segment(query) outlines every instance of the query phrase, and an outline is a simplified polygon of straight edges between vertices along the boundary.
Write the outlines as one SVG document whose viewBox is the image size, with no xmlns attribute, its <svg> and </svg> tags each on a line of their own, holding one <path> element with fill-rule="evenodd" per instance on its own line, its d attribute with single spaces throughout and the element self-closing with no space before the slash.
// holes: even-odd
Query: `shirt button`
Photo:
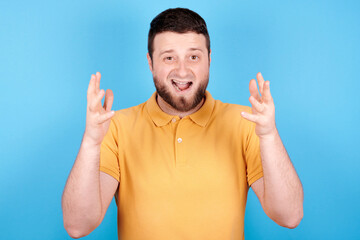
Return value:
<svg viewBox="0 0 360 240">
<path fill-rule="evenodd" d="M 178 138 L 177 140 L 179 144 L 180 143 L 182 142 L 182 138 Z"/>
<path fill-rule="evenodd" d="M 176 122 L 176 118 L 172 118 L 172 121 L 173 123 Z"/>
</svg>

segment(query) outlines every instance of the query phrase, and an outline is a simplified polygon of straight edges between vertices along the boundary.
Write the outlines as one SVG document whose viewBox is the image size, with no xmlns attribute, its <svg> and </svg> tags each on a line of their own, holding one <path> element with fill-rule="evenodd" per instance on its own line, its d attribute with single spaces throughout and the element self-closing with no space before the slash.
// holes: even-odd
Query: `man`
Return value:
<svg viewBox="0 0 360 240">
<path fill-rule="evenodd" d="M 114 195 L 118 205 L 118 239 L 244 239 L 244 217 L 247 193 L 250 185 L 258 197 L 266 214 L 278 224 L 290 228 L 297 227 L 303 215 L 303 192 L 301 183 L 293 167 L 276 129 L 274 104 L 270 92 L 269 81 L 264 81 L 261 74 L 257 73 L 260 95 L 255 80 L 251 80 L 249 86 L 252 109 L 239 105 L 223 103 L 214 99 L 206 89 L 208 83 L 211 58 L 210 41 L 205 21 L 196 13 L 187 9 L 178 8 L 165 10 L 152 21 L 149 33 L 147 57 L 157 92 L 146 102 L 137 106 L 115 112 L 111 110 L 113 95 L 111 90 L 99 90 L 101 74 L 92 75 L 88 89 L 86 127 L 79 153 L 69 176 L 63 195 L 62 203 L 65 228 L 72 237 L 77 238 L 87 235 L 100 224 Z M 104 107 L 100 100 L 105 96 Z"/>
</svg>

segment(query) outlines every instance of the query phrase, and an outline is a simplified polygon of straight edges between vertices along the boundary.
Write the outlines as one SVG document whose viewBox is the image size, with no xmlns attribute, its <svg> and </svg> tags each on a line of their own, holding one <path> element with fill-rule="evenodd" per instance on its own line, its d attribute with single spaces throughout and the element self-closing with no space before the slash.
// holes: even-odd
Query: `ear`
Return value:
<svg viewBox="0 0 360 240">
<path fill-rule="evenodd" d="M 153 72 L 152 61 L 151 57 L 150 56 L 148 52 L 147 54 L 147 58 L 149 66 L 151 72 Z"/>
<path fill-rule="evenodd" d="M 211 48 L 209 51 L 209 66 L 211 62 Z"/>
</svg>

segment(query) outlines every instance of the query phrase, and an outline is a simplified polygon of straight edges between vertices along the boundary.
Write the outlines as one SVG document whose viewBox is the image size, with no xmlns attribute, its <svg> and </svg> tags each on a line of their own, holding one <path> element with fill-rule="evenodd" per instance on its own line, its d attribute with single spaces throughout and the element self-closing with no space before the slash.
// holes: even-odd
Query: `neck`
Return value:
<svg viewBox="0 0 360 240">
<path fill-rule="evenodd" d="M 179 111 L 175 109 L 165 101 L 157 94 L 157 102 L 161 110 L 169 115 L 178 116 L 181 118 L 185 117 L 199 110 L 202 106 L 205 100 L 205 98 L 203 98 L 199 104 L 197 106 L 190 110 L 186 112 Z"/>
</svg>

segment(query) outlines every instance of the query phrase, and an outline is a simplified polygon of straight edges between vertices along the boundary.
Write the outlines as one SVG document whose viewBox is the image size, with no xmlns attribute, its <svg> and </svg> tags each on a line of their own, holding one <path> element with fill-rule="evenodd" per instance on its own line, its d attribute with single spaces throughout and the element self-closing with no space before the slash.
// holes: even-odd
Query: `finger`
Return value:
<svg viewBox="0 0 360 240">
<path fill-rule="evenodd" d="M 95 85 L 95 81 L 96 81 L 94 73 L 93 75 L 92 73 L 91 78 L 89 82 L 88 89 L 87 94 L 88 92 L 88 96 L 89 96 L 94 93 Z"/>
<path fill-rule="evenodd" d="M 105 98 L 103 107 L 106 111 L 110 111 L 112 106 L 114 97 L 113 94 L 112 90 L 108 89 L 107 89 L 105 94 Z"/>
<path fill-rule="evenodd" d="M 115 112 L 114 111 L 110 111 L 100 115 L 97 120 L 98 124 L 101 124 L 105 122 L 113 117 Z"/>
<path fill-rule="evenodd" d="M 259 88 L 261 96 L 263 95 L 264 79 L 260 71 L 258 74 L 257 72 L 257 79 L 259 86 Z"/>
<path fill-rule="evenodd" d="M 241 112 L 242 117 L 243 117 L 248 120 L 252 122 L 257 123 L 259 118 L 257 115 L 252 114 L 245 112 Z"/>
<path fill-rule="evenodd" d="M 94 98 L 90 100 L 90 105 L 89 107 L 90 111 L 95 111 L 97 106 L 101 105 L 101 100 L 103 97 L 105 93 L 103 89 L 99 90 L 99 91 Z"/>
<path fill-rule="evenodd" d="M 256 81 L 253 79 L 251 79 L 249 85 L 249 89 L 251 97 L 252 96 L 259 101 L 261 100 L 257 87 Z"/>
<path fill-rule="evenodd" d="M 272 98 L 270 90 L 270 82 L 268 81 L 267 80 L 264 84 L 264 89 L 263 100 L 266 102 L 272 101 Z"/>
<path fill-rule="evenodd" d="M 265 108 L 263 104 L 259 103 L 252 95 L 251 97 L 250 95 L 249 100 L 252 105 L 252 107 L 257 111 L 255 112 L 260 112 L 260 113 L 264 111 Z"/>
<path fill-rule="evenodd" d="M 97 72 L 96 75 L 96 81 L 95 90 L 97 94 L 100 90 L 100 84 L 101 76 L 100 72 Z"/>
</svg>

